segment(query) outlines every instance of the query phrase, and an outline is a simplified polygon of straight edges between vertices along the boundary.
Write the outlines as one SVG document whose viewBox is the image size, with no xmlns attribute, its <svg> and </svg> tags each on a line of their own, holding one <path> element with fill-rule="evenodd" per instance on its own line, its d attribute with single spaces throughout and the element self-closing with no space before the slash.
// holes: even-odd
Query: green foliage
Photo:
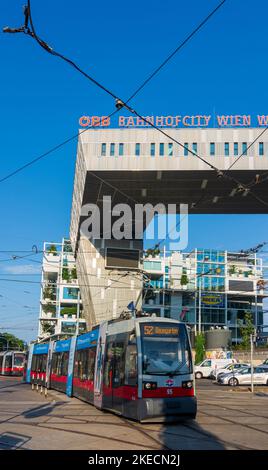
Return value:
<svg viewBox="0 0 268 470">
<path fill-rule="evenodd" d="M 48 333 L 51 335 L 52 334 L 54 334 L 55 330 L 55 325 L 52 323 L 48 322 L 44 322 L 42 325 L 43 332 Z"/>
<path fill-rule="evenodd" d="M 52 244 L 48 247 L 47 252 L 53 254 L 55 257 L 57 254 L 57 248 L 55 244 Z"/>
<path fill-rule="evenodd" d="M 232 275 L 236 273 L 237 271 L 235 265 L 232 265 L 229 270 L 229 274 Z"/>
<path fill-rule="evenodd" d="M 244 323 L 240 320 L 239 322 L 241 335 L 242 339 L 241 344 L 241 348 L 244 349 L 249 349 L 250 347 L 250 335 L 255 333 L 254 332 L 254 326 L 252 314 L 250 312 L 246 312 L 244 318 Z"/>
<path fill-rule="evenodd" d="M 43 305 L 43 308 L 42 306 L 44 313 L 50 313 L 55 314 L 56 312 L 56 305 L 50 304 L 46 304 L 48 305 Z"/>
<path fill-rule="evenodd" d="M 69 316 L 76 314 L 75 315 L 77 314 L 77 307 L 65 307 L 63 308 L 62 308 L 60 313 L 62 314 L 60 315 L 64 315 L 67 314 Z"/>
<path fill-rule="evenodd" d="M 43 291 L 43 298 L 45 299 L 56 300 L 56 290 L 54 286 L 47 284 L 49 285 L 46 285 Z"/>
<path fill-rule="evenodd" d="M 150 248 L 146 250 L 145 255 L 146 258 L 150 256 L 154 257 L 159 255 L 160 253 L 160 249 L 158 248 Z"/>
<path fill-rule="evenodd" d="M 71 281 L 70 280 L 70 273 L 68 268 L 63 268 L 62 271 L 62 279 L 67 282 Z"/>
<path fill-rule="evenodd" d="M 189 278 L 188 280 L 187 273 L 186 275 L 185 273 L 181 275 L 181 277 L 180 281 L 181 285 L 187 285 L 189 282 Z"/>
<path fill-rule="evenodd" d="M 71 271 L 71 275 L 72 279 L 77 279 L 77 272 L 76 267 L 73 267 Z"/>
<path fill-rule="evenodd" d="M 195 349 L 196 353 L 195 358 L 195 364 L 197 364 L 201 362 L 204 359 L 205 355 L 205 337 L 203 333 L 198 333 L 195 339 Z"/>
<path fill-rule="evenodd" d="M 0 350 L 6 350 L 7 346 L 7 340 L 8 342 L 8 347 L 11 349 L 16 349 L 23 350 L 25 349 L 25 345 L 24 341 L 9 333 L 1 333 L 0 336 Z"/>
</svg>

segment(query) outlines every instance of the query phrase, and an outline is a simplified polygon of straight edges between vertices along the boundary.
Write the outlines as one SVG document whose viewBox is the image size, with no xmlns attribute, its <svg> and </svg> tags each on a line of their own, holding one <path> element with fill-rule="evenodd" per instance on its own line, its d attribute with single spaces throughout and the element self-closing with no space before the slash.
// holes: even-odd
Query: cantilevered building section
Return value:
<svg viewBox="0 0 268 470">
<path fill-rule="evenodd" d="M 267 213 L 268 205 L 262 202 L 267 199 L 264 184 L 253 185 L 268 168 L 268 143 L 265 139 L 259 140 L 246 151 L 247 147 L 260 133 L 260 128 L 188 129 L 168 129 L 167 133 L 183 144 L 184 148 L 180 146 L 154 129 L 90 129 L 82 133 L 79 137 L 71 217 L 71 241 L 77 260 L 78 276 L 84 308 L 85 317 L 89 326 L 107 318 L 115 318 L 127 307 L 128 303 L 137 301 L 142 287 L 141 262 L 137 255 L 143 252 L 143 240 L 115 240 L 109 234 L 101 216 L 100 224 L 101 240 L 96 237 L 92 239 L 80 233 L 81 223 L 86 220 L 89 211 L 85 205 L 90 203 L 97 205 L 102 216 L 103 210 L 103 196 L 111 197 L 111 210 L 116 204 L 125 203 L 131 207 L 133 216 L 130 225 L 135 223 L 134 205 L 150 203 L 154 206 L 159 203 L 168 204 L 176 204 L 178 212 L 181 204 L 188 204 L 188 212 L 213 214 L 218 213 Z M 245 186 L 251 181 L 253 194 L 249 191 L 245 191 L 231 179 L 219 178 L 219 174 L 205 163 L 190 153 L 190 149 L 224 173 L 234 163 L 233 169 L 228 173 Z M 243 151 L 244 155 L 238 160 L 239 156 Z"/>
</svg>

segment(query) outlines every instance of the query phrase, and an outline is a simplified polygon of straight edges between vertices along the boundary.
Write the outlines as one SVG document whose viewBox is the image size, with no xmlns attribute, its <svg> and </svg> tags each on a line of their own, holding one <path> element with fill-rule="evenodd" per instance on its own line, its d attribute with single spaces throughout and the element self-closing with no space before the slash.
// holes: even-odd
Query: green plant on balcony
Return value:
<svg viewBox="0 0 268 470">
<path fill-rule="evenodd" d="M 232 265 L 229 270 L 229 274 L 231 275 L 235 275 L 237 272 L 235 265 Z"/>
<path fill-rule="evenodd" d="M 75 307 L 65 307 L 63 308 L 62 308 L 60 313 L 62 314 L 60 315 L 68 315 L 70 317 L 77 314 L 77 308 Z"/>
<path fill-rule="evenodd" d="M 49 253 L 54 255 L 52 256 L 56 256 L 57 254 L 57 248 L 55 244 L 51 244 L 48 248 L 47 251 Z"/>
<path fill-rule="evenodd" d="M 73 252 L 72 247 L 70 242 L 65 242 L 64 244 L 63 251 L 66 253 L 71 253 Z"/>
<path fill-rule="evenodd" d="M 47 285 L 43 290 L 43 298 L 46 299 L 52 300 L 56 300 L 56 293 L 55 288 L 49 285 Z"/>
<path fill-rule="evenodd" d="M 187 274 L 183 273 L 181 276 L 180 282 L 181 284 L 181 286 L 188 285 L 189 281 Z"/>
<path fill-rule="evenodd" d="M 42 326 L 43 332 L 46 333 L 50 334 L 50 335 L 54 334 L 55 330 L 55 325 L 49 322 L 44 322 Z"/>
<path fill-rule="evenodd" d="M 56 314 L 56 305 L 50 304 L 45 304 L 47 305 L 43 305 L 42 309 L 45 314 L 50 313 L 53 315 Z"/>
<path fill-rule="evenodd" d="M 160 253 L 160 249 L 158 248 L 150 248 L 145 251 L 145 258 L 148 258 L 149 256 L 154 257 L 158 256 Z"/>
<path fill-rule="evenodd" d="M 67 282 L 71 281 L 70 280 L 70 273 L 68 268 L 63 268 L 62 271 L 62 280 L 66 281 Z"/>
<path fill-rule="evenodd" d="M 71 271 L 71 278 L 74 280 L 78 279 L 77 278 L 77 271 L 76 267 L 73 267 Z"/>
</svg>

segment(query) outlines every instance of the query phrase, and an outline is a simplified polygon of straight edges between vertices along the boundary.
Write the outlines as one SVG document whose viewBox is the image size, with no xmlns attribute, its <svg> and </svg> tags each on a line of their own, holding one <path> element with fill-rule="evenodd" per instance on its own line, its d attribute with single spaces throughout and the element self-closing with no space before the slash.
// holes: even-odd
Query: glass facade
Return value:
<svg viewBox="0 0 268 470">
<path fill-rule="evenodd" d="M 101 148 L 101 156 L 106 156 L 106 143 L 102 143 Z"/>
<path fill-rule="evenodd" d="M 140 143 L 136 143 L 135 146 L 135 156 L 140 156 Z"/>
<path fill-rule="evenodd" d="M 264 146 L 263 142 L 259 142 L 259 155 L 262 156 L 264 155 Z"/>
<path fill-rule="evenodd" d="M 188 152 L 189 144 L 188 143 L 184 143 L 184 156 L 188 156 Z"/>
<path fill-rule="evenodd" d="M 164 156 L 164 143 L 160 143 L 159 146 L 159 154 L 160 156 Z"/>
<path fill-rule="evenodd" d="M 124 154 L 124 144 L 123 143 L 119 143 L 119 156 L 123 156 Z"/>
<path fill-rule="evenodd" d="M 155 156 L 155 143 L 151 143 L 150 146 L 150 154 L 151 156 Z"/>
<path fill-rule="evenodd" d="M 210 144 L 210 156 L 214 156 L 215 154 L 215 144 L 216 143 L 212 142 Z"/>
</svg>

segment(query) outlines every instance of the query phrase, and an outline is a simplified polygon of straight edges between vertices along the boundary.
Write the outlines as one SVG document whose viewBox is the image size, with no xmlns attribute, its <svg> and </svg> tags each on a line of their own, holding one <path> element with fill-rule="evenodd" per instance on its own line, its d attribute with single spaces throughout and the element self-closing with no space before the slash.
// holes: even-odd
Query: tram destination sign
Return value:
<svg viewBox="0 0 268 470">
<path fill-rule="evenodd" d="M 167 325 L 163 325 L 159 324 L 157 325 L 145 324 L 147 325 L 142 325 L 142 332 L 143 336 L 159 336 L 163 337 L 168 336 L 178 336 L 179 332 L 179 328 L 176 326 Z"/>
<path fill-rule="evenodd" d="M 230 115 L 214 114 L 202 115 L 198 114 L 194 115 L 188 114 L 181 115 L 144 115 L 142 119 L 136 116 L 128 116 L 118 115 L 113 122 L 109 116 L 102 116 L 84 115 L 79 118 L 79 126 L 83 128 L 87 127 L 92 128 L 105 128 L 109 127 L 128 128 L 145 128 L 150 127 L 151 123 L 154 126 L 168 128 L 223 128 L 258 127 L 264 127 L 268 126 L 268 115 L 260 114 L 253 115 L 249 114 L 240 114 Z"/>
</svg>

